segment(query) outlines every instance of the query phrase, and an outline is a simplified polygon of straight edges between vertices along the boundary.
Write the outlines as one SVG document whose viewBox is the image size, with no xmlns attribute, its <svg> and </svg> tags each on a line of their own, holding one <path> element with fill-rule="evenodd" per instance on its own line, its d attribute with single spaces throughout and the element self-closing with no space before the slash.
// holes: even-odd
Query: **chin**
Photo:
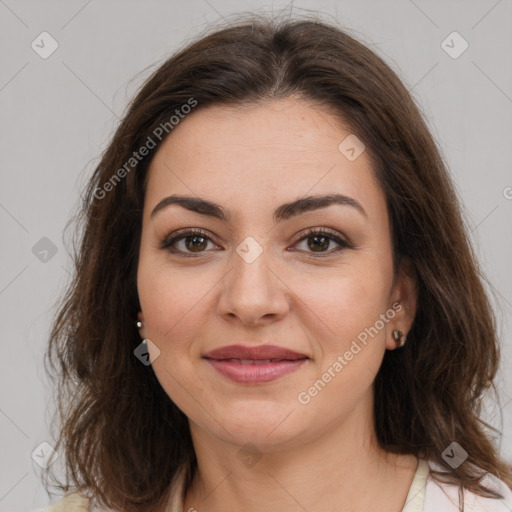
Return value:
<svg viewBox="0 0 512 512">
<path fill-rule="evenodd" d="M 271 451 L 285 448 L 292 445 L 305 435 L 303 431 L 305 427 L 298 419 L 300 409 L 293 412 L 295 407 L 278 402 L 266 400 L 243 400 L 227 408 L 223 408 L 216 416 L 221 427 L 216 428 L 217 434 L 225 441 L 242 447 L 247 444 L 255 445 L 260 451 Z"/>
</svg>

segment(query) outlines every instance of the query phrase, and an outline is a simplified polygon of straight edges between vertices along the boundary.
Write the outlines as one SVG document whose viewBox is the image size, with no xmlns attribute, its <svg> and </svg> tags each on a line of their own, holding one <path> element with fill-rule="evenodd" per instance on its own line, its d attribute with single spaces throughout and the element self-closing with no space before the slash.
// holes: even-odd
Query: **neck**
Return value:
<svg viewBox="0 0 512 512">
<path fill-rule="evenodd" d="M 183 510 L 218 512 L 230 509 L 252 512 L 264 510 L 268 512 L 296 512 L 301 509 L 310 512 L 330 510 L 340 512 L 353 512 L 377 509 L 383 512 L 400 512 L 404 505 L 417 465 L 417 457 L 410 455 L 396 455 L 383 451 L 377 444 L 372 421 L 366 421 L 362 411 L 356 411 L 342 424 L 306 439 L 287 443 L 285 448 L 277 444 L 272 450 L 267 446 L 260 451 L 247 451 L 232 443 L 220 441 L 191 422 L 191 430 L 198 466 L 192 483 L 186 494 Z M 371 408 L 366 408 L 367 416 L 371 417 Z"/>
</svg>

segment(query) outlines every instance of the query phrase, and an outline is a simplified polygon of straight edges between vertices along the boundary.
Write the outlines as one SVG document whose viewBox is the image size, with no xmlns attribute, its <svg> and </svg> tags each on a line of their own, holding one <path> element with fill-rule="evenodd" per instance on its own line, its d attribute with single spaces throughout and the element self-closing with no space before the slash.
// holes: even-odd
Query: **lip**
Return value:
<svg viewBox="0 0 512 512">
<path fill-rule="evenodd" d="M 229 345 L 209 352 L 203 356 L 211 366 L 224 376 L 236 382 L 241 383 L 253 384 L 269 382 L 277 379 L 296 370 L 309 359 L 306 355 L 281 347 L 273 345 L 263 345 L 250 347 L 242 345 Z"/>
<path fill-rule="evenodd" d="M 206 353 L 203 357 L 210 359 L 220 360 L 225 359 L 245 359 L 260 360 L 277 359 L 294 360 L 307 358 L 306 354 L 301 354 L 286 348 L 274 345 L 269 345 L 249 346 L 237 344 L 222 347 Z"/>
</svg>

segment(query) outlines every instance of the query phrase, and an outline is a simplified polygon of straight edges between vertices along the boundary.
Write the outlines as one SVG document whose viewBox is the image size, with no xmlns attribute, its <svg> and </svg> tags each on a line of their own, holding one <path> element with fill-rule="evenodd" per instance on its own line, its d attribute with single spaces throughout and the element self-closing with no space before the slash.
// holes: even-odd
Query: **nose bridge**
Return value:
<svg viewBox="0 0 512 512">
<path fill-rule="evenodd" d="M 238 245 L 232 255 L 232 264 L 231 269 L 226 278 L 220 302 L 221 314 L 234 314 L 244 321 L 253 322 L 264 316 L 270 315 L 277 316 L 281 315 L 288 309 L 288 304 L 284 286 L 275 274 L 271 248 L 265 247 L 253 237 L 249 236 Z"/>
<path fill-rule="evenodd" d="M 266 288 L 273 285 L 269 281 L 270 266 L 272 265 L 269 248 L 264 246 L 253 237 L 247 237 L 236 248 L 236 255 L 233 255 L 233 278 L 237 281 L 256 288 Z"/>
</svg>

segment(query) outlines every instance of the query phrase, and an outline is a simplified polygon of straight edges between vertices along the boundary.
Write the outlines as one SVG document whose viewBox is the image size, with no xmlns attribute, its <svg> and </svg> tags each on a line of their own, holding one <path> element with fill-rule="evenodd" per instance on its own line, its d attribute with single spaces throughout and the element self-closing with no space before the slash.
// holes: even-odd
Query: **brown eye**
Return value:
<svg viewBox="0 0 512 512">
<path fill-rule="evenodd" d="M 181 238 L 185 241 L 185 247 L 193 252 L 199 252 L 207 247 L 206 237 L 194 235 L 194 236 L 185 237 Z"/>
<path fill-rule="evenodd" d="M 215 246 L 212 240 L 204 232 L 196 230 L 189 230 L 171 234 L 172 236 L 167 237 L 159 244 L 159 248 L 167 250 L 172 253 L 186 256 L 194 253 L 199 254 L 206 251 L 209 241 Z"/>
<path fill-rule="evenodd" d="M 319 255 L 330 255 L 347 248 L 354 248 L 351 244 L 343 239 L 334 232 L 325 229 L 317 229 L 311 228 L 298 242 L 307 241 L 306 244 L 307 247 L 306 252 L 315 253 Z M 329 251 L 328 249 L 332 241 L 339 246 Z"/>
<path fill-rule="evenodd" d="M 173 233 L 167 237 L 159 244 L 159 248 L 164 249 L 173 254 L 181 256 L 188 256 L 199 255 L 208 251 L 208 243 L 210 243 L 215 247 L 219 248 L 208 235 L 201 230 L 186 230 Z M 336 232 L 325 229 L 319 229 L 311 228 L 295 245 L 307 240 L 306 249 L 299 249 L 310 254 L 315 254 L 319 256 L 328 256 L 347 248 L 354 248 L 351 244 L 339 236 Z M 337 244 L 332 250 L 328 250 L 332 243 Z"/>
<path fill-rule="evenodd" d="M 316 236 L 310 236 L 307 238 L 308 242 L 308 247 L 315 251 L 318 249 L 323 250 L 323 249 L 327 249 L 331 240 L 329 237 L 323 236 L 318 236 L 314 235 Z"/>
</svg>

